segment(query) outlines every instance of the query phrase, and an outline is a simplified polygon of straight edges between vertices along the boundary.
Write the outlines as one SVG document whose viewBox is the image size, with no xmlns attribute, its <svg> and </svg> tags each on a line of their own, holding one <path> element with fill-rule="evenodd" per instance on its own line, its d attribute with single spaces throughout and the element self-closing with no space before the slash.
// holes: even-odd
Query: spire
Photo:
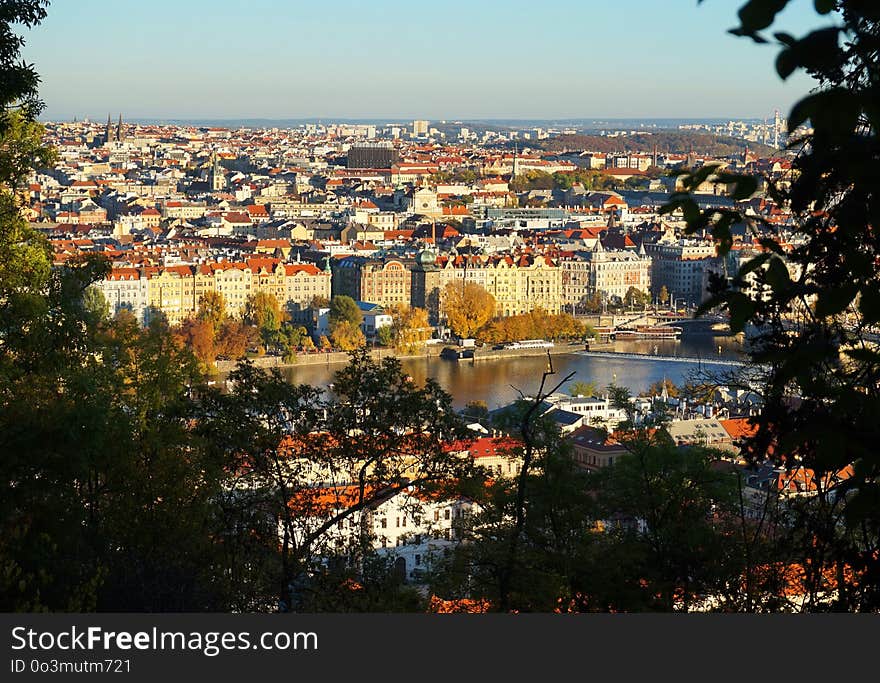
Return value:
<svg viewBox="0 0 880 683">
<path fill-rule="evenodd" d="M 116 131 L 116 139 L 119 143 L 123 140 L 122 129 L 123 124 L 122 121 L 122 115 L 120 112 L 119 116 Z"/>
</svg>

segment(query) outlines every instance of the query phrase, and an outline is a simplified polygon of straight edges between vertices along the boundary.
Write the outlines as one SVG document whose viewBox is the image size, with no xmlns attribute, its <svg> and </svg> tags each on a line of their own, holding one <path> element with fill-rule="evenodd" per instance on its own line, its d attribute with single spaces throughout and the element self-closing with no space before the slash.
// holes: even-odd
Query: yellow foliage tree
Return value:
<svg viewBox="0 0 880 683">
<path fill-rule="evenodd" d="M 335 325 L 331 336 L 334 346 L 338 349 L 344 351 L 350 351 L 362 347 L 367 343 L 363 333 L 360 328 L 348 321 L 340 321 Z"/>
<path fill-rule="evenodd" d="M 392 333 L 395 346 L 398 350 L 405 351 L 412 353 L 420 344 L 431 337 L 431 328 L 426 310 L 421 308 L 400 306 L 392 312 L 394 319 L 392 327 Z"/>
<path fill-rule="evenodd" d="M 480 285 L 470 282 L 464 284 L 451 282 L 447 284 L 443 291 L 443 309 L 447 323 L 454 334 L 461 338 L 470 338 L 491 320 L 495 313 L 496 303 L 495 298 Z"/>
</svg>

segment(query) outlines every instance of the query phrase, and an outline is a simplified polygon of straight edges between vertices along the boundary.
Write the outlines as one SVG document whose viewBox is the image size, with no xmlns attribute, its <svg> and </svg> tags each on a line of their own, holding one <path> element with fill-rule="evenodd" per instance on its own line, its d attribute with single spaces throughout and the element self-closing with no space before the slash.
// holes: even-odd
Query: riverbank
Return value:
<svg viewBox="0 0 880 683">
<path fill-rule="evenodd" d="M 445 347 L 441 352 L 440 357 L 454 362 L 471 361 L 475 362 L 532 357 L 546 356 L 548 352 L 552 355 L 568 354 L 585 350 L 584 342 L 578 341 L 569 343 L 565 342 L 557 343 L 548 348 L 495 349 L 487 346 L 476 348 Z"/>
<path fill-rule="evenodd" d="M 254 357 L 249 359 L 256 367 L 265 368 L 294 368 L 298 367 L 343 364 L 349 362 L 351 356 L 346 352 L 330 352 L 304 353 L 296 355 L 294 362 L 285 362 L 284 357 L 271 355 Z M 439 358 L 443 347 L 439 345 L 431 345 L 424 348 L 421 352 L 414 354 L 402 354 L 391 348 L 377 348 L 370 351 L 371 357 L 378 360 L 388 357 L 395 357 L 402 360 Z M 215 362 L 216 370 L 219 374 L 229 373 L 237 367 L 239 361 L 225 361 L 219 360 Z"/>
<path fill-rule="evenodd" d="M 559 343 L 548 349 L 541 348 L 531 349 L 500 349 L 494 350 L 488 347 L 465 349 L 460 347 L 437 345 L 427 345 L 420 352 L 412 354 L 403 354 L 392 348 L 377 348 L 370 351 L 371 357 L 378 360 L 388 357 L 395 357 L 401 360 L 426 359 L 437 359 L 477 361 L 522 358 L 526 357 L 545 356 L 548 351 L 553 355 L 575 353 L 584 349 L 584 342 Z M 267 368 L 293 368 L 307 366 L 345 364 L 350 360 L 350 355 L 345 352 L 298 353 L 294 362 L 285 362 L 284 357 L 271 355 L 255 357 L 249 359 L 256 367 Z M 226 361 L 218 360 L 215 364 L 217 373 L 224 374 L 231 372 L 238 365 L 238 361 Z M 468 352 L 467 357 L 455 358 L 452 354 L 458 352 Z"/>
</svg>

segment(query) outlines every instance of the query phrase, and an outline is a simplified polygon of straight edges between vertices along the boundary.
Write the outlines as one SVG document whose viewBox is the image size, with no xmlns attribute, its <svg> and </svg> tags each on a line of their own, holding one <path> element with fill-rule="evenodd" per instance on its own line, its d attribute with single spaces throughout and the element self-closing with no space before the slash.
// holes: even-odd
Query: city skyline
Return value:
<svg viewBox="0 0 880 683">
<path fill-rule="evenodd" d="M 628 0 L 613 9 L 594 3 L 557 2 L 540 13 L 522 2 L 472 7 L 458 1 L 444 5 L 444 12 L 393 1 L 378 8 L 353 1 L 335 3 L 333 17 L 319 7 L 258 0 L 242 8 L 226 2 L 189 1 L 184 8 L 163 0 L 144 6 L 126 6 L 124 13 L 105 0 L 56 4 L 44 24 L 26 34 L 25 58 L 40 69 L 46 119 L 95 118 L 122 111 L 129 120 L 343 119 L 526 120 L 613 118 L 759 118 L 779 109 L 784 116 L 804 87 L 805 77 L 795 77 L 784 83 L 772 73 L 773 50 L 738 40 L 725 31 L 736 23 L 735 7 L 716 3 L 661 6 L 639 0 Z M 784 13 L 785 28 L 799 35 L 818 20 L 811 8 Z M 65 49 L 75 38 L 76 50 Z"/>
</svg>

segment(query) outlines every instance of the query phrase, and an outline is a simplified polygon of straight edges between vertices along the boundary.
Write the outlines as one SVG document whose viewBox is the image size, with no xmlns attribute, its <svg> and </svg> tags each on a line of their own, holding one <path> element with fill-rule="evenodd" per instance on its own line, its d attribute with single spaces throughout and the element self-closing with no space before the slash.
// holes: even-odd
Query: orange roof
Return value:
<svg viewBox="0 0 880 683">
<path fill-rule="evenodd" d="M 719 420 L 722 426 L 732 439 L 750 438 L 757 433 L 757 426 L 751 423 L 750 418 L 745 417 L 723 420 Z"/>
</svg>

